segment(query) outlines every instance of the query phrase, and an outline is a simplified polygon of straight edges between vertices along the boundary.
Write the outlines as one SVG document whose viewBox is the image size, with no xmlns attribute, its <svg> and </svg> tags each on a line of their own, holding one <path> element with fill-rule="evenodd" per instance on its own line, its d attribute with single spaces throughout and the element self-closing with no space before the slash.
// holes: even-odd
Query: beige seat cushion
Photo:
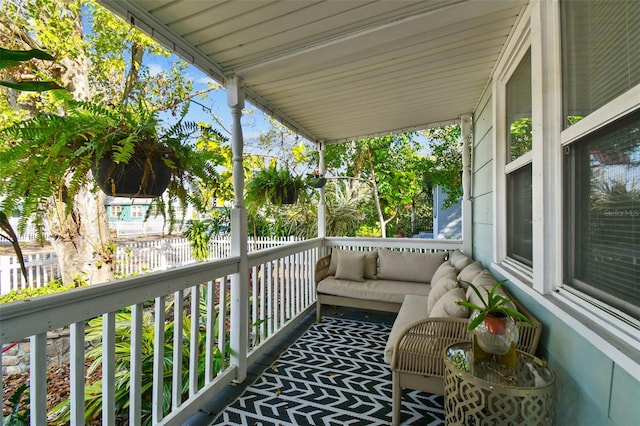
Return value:
<svg viewBox="0 0 640 426">
<path fill-rule="evenodd" d="M 429 284 L 387 280 L 366 280 L 362 282 L 343 280 L 330 276 L 319 282 L 317 286 L 317 293 L 368 300 L 382 301 L 401 304 L 403 302 L 405 295 L 411 294 L 427 296 L 431 289 Z"/>
<path fill-rule="evenodd" d="M 425 296 L 407 295 L 404 299 L 402 306 L 394 322 L 387 341 L 384 352 L 384 359 L 386 363 L 391 364 L 394 346 L 397 340 L 406 327 L 420 320 L 428 318 L 427 307 L 427 297 Z"/>
<path fill-rule="evenodd" d="M 431 253 L 414 253 L 386 250 L 388 249 L 379 249 L 378 254 L 379 261 L 378 276 L 379 280 L 380 279 L 429 283 L 437 269 L 445 260 L 447 252 Z"/>
</svg>

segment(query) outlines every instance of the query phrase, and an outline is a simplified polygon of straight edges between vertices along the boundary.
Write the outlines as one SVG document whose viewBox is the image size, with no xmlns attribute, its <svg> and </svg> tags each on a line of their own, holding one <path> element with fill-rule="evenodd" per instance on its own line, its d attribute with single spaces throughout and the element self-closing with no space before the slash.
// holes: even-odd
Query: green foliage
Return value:
<svg viewBox="0 0 640 426">
<path fill-rule="evenodd" d="M 18 301 L 65 291 L 75 288 L 86 286 L 87 282 L 77 279 L 71 284 L 66 286 L 59 280 L 51 281 L 44 286 L 40 287 L 29 287 L 17 290 L 12 290 L 8 293 L 0 296 L 0 304 Z"/>
<path fill-rule="evenodd" d="M 207 221 L 197 220 L 192 220 L 187 225 L 187 230 L 184 234 L 190 245 L 192 254 L 197 260 L 202 261 L 209 259 L 210 253 L 208 244 L 214 232 L 214 230 Z"/>
<path fill-rule="evenodd" d="M 38 49 L 20 50 L 16 50 L 0 48 L 0 69 L 6 69 L 20 66 L 24 62 L 34 59 L 51 61 L 56 59 L 48 53 Z M 17 90 L 38 92 L 59 89 L 63 88 L 53 81 L 14 81 L 0 80 L 0 85 Z"/>
<path fill-rule="evenodd" d="M 190 189 L 199 182 L 215 182 L 217 176 L 212 161 L 213 155 L 210 151 L 196 150 L 190 140 L 196 136 L 225 140 L 220 133 L 212 129 L 202 129 L 196 123 L 184 122 L 182 118 L 162 132 L 157 112 L 146 110 L 141 104 L 137 108 L 119 107 L 109 107 L 89 102 L 76 101 L 61 92 L 58 96 L 65 108 L 65 115 L 40 113 L 29 119 L 0 130 L 0 138 L 7 142 L 0 151 L 0 191 L 6 196 L 0 204 L 0 210 L 11 211 L 20 207 L 22 213 L 18 229 L 24 229 L 30 217 L 40 215 L 47 199 L 54 197 L 66 204 L 69 212 L 72 206 L 74 195 L 84 186 L 92 183 L 88 179 L 98 160 L 108 157 L 117 163 L 139 162 L 143 164 L 151 164 L 152 159 L 159 158 L 168 166 L 172 174 L 167 194 L 170 201 L 177 200 L 184 208 L 189 201 L 198 208 L 204 204 Z M 154 171 L 148 168 L 142 179 L 151 179 Z M 173 222 L 173 211 L 169 209 L 163 210 Z"/>
<path fill-rule="evenodd" d="M 462 148 L 463 142 L 461 138 L 461 129 L 459 125 L 454 125 L 425 130 L 424 134 L 429 140 L 430 155 L 424 160 L 424 168 L 423 179 L 432 185 L 441 187 L 447 196 L 442 206 L 447 208 L 455 204 L 462 196 L 462 182 L 461 178 L 462 164 Z"/>
<path fill-rule="evenodd" d="M 510 130 L 510 138 L 509 142 L 510 156 L 510 161 L 517 158 L 532 150 L 532 121 L 530 117 L 524 117 L 511 123 Z"/>
<path fill-rule="evenodd" d="M 17 388 L 12 396 L 8 400 L 10 408 L 10 414 L 4 417 L 3 426 L 23 426 L 29 424 L 29 415 L 28 410 L 24 409 L 21 410 L 23 398 L 25 403 L 29 400 L 28 383 L 24 383 Z"/>
<path fill-rule="evenodd" d="M 132 317 L 130 308 L 126 308 L 116 314 L 115 343 L 116 358 L 115 387 L 115 408 L 117 417 L 128 418 L 128 411 L 131 398 L 130 393 L 131 367 L 131 345 Z M 142 385 L 142 425 L 150 425 L 152 418 L 153 365 L 154 347 L 154 320 L 152 310 L 147 309 L 143 312 L 141 369 Z M 175 323 L 169 319 L 165 322 L 164 336 L 163 410 L 166 414 L 169 410 L 172 402 L 173 338 Z M 88 424 L 100 418 L 102 407 L 102 379 L 85 386 L 85 420 Z M 183 333 L 182 358 L 183 362 L 182 387 L 183 398 L 188 397 L 189 388 L 190 325 L 192 320 L 186 314 L 183 318 Z M 70 400 L 65 400 L 49 412 L 51 424 L 68 424 L 70 415 Z M 101 342 L 102 334 L 102 316 L 89 321 L 84 337 L 87 342 Z M 88 369 L 90 374 L 102 366 L 102 342 L 87 351 L 87 358 L 93 361 Z M 213 349 L 214 369 L 216 373 L 222 370 L 227 362 L 217 346 Z M 198 362 L 198 382 L 204 383 L 205 363 L 204 356 L 200 356 Z M 205 333 L 203 327 L 198 336 L 199 355 L 205 352 Z M 207 314 L 206 305 L 206 290 L 200 294 L 200 309 L 204 318 Z M 172 303 L 166 307 L 167 318 L 172 318 Z M 216 321 L 215 337 L 213 341 L 217 341 L 218 329 L 218 321 Z M 227 355 L 230 350 L 226 348 Z"/>
<path fill-rule="evenodd" d="M 255 212 L 267 203 L 277 206 L 294 203 L 305 188 L 305 183 L 301 176 L 296 176 L 287 168 L 278 168 L 275 164 L 271 164 L 270 166 L 259 170 L 253 174 L 246 187 L 245 196 L 248 210 Z"/>
<path fill-rule="evenodd" d="M 497 293 L 497 289 L 507 281 L 503 280 L 498 282 L 489 290 L 485 289 L 485 296 L 482 295 L 478 287 L 468 282 L 465 282 L 476 294 L 482 302 L 482 306 L 477 305 L 467 301 L 462 301 L 456 302 L 460 305 L 479 312 L 468 325 L 468 330 L 471 331 L 483 322 L 487 317 L 494 316 L 505 316 L 517 320 L 524 321 L 533 325 L 533 323 L 523 314 L 506 306 L 511 300 Z"/>
</svg>

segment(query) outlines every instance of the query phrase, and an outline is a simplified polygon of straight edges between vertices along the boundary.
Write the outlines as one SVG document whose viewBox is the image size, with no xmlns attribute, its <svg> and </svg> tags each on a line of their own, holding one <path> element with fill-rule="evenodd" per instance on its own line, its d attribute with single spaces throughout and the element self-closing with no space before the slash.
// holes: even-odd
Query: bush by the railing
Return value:
<svg viewBox="0 0 640 426">
<path fill-rule="evenodd" d="M 69 290 L 74 288 L 86 286 L 88 283 L 78 278 L 71 284 L 66 286 L 58 279 L 48 282 L 45 286 L 39 287 L 29 287 L 17 290 L 13 290 L 6 294 L 0 296 L 0 304 L 12 302 L 55 293 Z"/>
<path fill-rule="evenodd" d="M 132 316 L 130 307 L 116 313 L 115 344 L 116 369 L 115 374 L 115 405 L 117 418 L 129 418 L 131 370 L 131 342 Z M 143 313 L 141 366 L 142 392 L 142 425 L 152 425 L 152 407 L 154 348 L 154 324 L 153 309 L 146 309 Z M 163 411 L 166 415 L 170 410 L 172 402 L 173 340 L 175 324 L 173 320 L 166 320 L 164 328 L 164 342 Z M 102 412 L 102 379 L 85 385 L 85 422 L 89 424 L 100 419 Z M 190 332 L 191 318 L 187 315 L 183 316 L 182 375 L 182 390 L 183 400 L 187 399 L 189 391 Z M 67 425 L 70 421 L 70 399 L 67 399 L 52 409 L 49 414 L 50 424 L 55 425 Z M 89 320 L 85 335 L 85 341 L 90 342 L 100 341 L 103 335 L 102 316 Z M 204 384 L 205 366 L 204 352 L 206 343 L 206 332 L 201 326 L 198 335 L 199 358 L 197 375 L 199 384 Z M 102 366 L 103 347 L 101 342 L 92 347 L 86 354 L 87 359 L 92 361 L 87 373 L 88 377 Z M 214 362 L 213 369 L 216 374 L 228 365 L 230 351 L 228 335 L 224 358 L 218 347 L 214 347 Z M 200 306 L 201 318 L 206 317 L 206 290 L 200 294 Z M 173 302 L 165 307 L 166 318 L 173 318 Z M 219 331 L 216 323 L 213 340 L 217 341 Z"/>
</svg>

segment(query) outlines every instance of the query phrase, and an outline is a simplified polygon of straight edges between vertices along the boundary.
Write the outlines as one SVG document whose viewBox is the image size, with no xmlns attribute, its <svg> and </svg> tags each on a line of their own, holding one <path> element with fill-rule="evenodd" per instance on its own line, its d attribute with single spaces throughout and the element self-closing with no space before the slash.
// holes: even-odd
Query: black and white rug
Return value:
<svg viewBox="0 0 640 426">
<path fill-rule="evenodd" d="M 328 317 L 324 316 L 321 323 L 315 323 L 268 369 L 232 404 L 216 417 L 212 424 L 237 425 L 296 425 L 389 425 L 391 421 L 391 370 L 383 360 L 383 351 L 390 329 L 389 325 Z M 402 403 L 402 425 L 444 425 L 443 396 L 405 390 Z"/>
</svg>

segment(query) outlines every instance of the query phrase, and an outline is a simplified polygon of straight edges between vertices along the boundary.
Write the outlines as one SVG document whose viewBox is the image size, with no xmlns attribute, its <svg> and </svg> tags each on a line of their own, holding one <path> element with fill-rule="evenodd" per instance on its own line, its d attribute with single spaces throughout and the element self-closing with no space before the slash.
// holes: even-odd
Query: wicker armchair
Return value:
<svg viewBox="0 0 640 426">
<path fill-rule="evenodd" d="M 444 367 L 443 353 L 445 348 L 453 343 L 471 339 L 468 330 L 468 319 L 428 318 L 407 326 L 396 342 L 391 365 L 392 375 L 392 416 L 394 425 L 399 425 L 402 388 L 414 389 L 436 394 L 444 394 Z M 541 334 L 541 323 L 528 311 L 507 293 L 507 297 L 513 300 L 519 310 L 532 321 L 533 325 L 523 322 L 518 322 L 520 336 L 516 348 L 527 353 L 535 354 Z"/>
</svg>

